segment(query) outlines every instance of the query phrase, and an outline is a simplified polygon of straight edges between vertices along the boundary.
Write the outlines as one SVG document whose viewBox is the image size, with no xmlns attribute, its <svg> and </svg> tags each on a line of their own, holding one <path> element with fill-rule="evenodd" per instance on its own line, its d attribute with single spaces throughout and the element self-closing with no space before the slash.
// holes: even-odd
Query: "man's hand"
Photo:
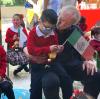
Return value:
<svg viewBox="0 0 100 99">
<path fill-rule="evenodd" d="M 58 45 L 58 48 L 57 53 L 61 53 L 64 49 L 64 46 L 62 45 Z"/>
<path fill-rule="evenodd" d="M 85 61 L 83 64 L 83 70 L 85 70 L 86 68 L 87 74 L 87 75 L 92 74 L 90 75 L 94 75 L 95 71 L 96 73 L 97 71 L 96 61 L 94 60 L 88 60 L 90 61 Z"/>
<path fill-rule="evenodd" d="M 59 53 L 63 51 L 64 47 L 63 45 L 51 45 L 50 48 L 51 52 L 54 52 Z"/>
</svg>

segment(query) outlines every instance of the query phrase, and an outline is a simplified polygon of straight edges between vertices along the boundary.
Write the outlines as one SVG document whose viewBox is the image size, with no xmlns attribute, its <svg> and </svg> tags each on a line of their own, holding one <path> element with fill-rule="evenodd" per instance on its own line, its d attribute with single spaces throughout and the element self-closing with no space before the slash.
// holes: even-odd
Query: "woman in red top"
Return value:
<svg viewBox="0 0 100 99">
<path fill-rule="evenodd" d="M 6 39 L 5 40 L 8 45 L 8 49 L 12 49 L 16 47 L 20 47 L 21 48 L 25 47 L 25 44 L 27 40 L 27 36 L 28 36 L 27 32 L 25 28 L 22 24 L 23 23 L 23 19 L 22 15 L 18 14 L 14 14 L 13 18 L 12 19 L 13 26 L 8 28 L 6 34 Z M 15 75 L 23 69 L 27 72 L 29 71 L 29 67 L 28 69 L 27 64 L 19 66 L 14 72 L 14 76 Z"/>
<path fill-rule="evenodd" d="M 7 64 L 6 57 L 6 53 L 3 47 L 0 45 L 0 89 L 8 98 L 9 99 L 15 99 L 14 93 L 13 90 L 11 83 L 8 83 L 10 82 L 6 80 L 6 70 Z"/>
</svg>

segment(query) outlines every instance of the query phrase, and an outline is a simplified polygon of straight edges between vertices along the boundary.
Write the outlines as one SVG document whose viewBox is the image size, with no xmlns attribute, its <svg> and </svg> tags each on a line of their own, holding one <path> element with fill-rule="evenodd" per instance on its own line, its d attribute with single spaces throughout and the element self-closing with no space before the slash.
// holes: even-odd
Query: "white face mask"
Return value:
<svg viewBox="0 0 100 99">
<path fill-rule="evenodd" d="M 45 34 L 50 34 L 53 30 L 54 29 L 50 28 L 43 27 L 43 29 L 41 31 Z"/>
</svg>

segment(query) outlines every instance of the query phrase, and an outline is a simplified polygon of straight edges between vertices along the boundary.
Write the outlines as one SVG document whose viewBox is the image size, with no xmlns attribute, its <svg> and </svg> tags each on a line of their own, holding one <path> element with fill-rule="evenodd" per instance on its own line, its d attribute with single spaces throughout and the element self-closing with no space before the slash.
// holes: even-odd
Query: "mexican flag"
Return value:
<svg viewBox="0 0 100 99">
<path fill-rule="evenodd" d="M 89 60 L 93 58 L 94 50 L 93 48 L 89 43 L 82 35 L 77 29 L 75 29 L 67 40 L 76 50 L 80 53 L 83 57 L 84 58 L 87 60 Z"/>
</svg>

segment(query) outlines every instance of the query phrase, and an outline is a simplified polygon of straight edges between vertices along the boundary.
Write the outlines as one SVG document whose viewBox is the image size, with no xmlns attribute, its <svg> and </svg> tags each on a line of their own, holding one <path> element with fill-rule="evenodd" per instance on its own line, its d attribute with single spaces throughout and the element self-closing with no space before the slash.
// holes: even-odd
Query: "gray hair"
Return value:
<svg viewBox="0 0 100 99">
<path fill-rule="evenodd" d="M 80 13 L 76 7 L 71 5 L 66 5 L 68 6 L 64 6 L 60 11 L 65 11 L 63 12 L 67 14 L 65 15 L 72 15 L 72 24 L 77 24 L 79 22 L 80 18 Z"/>
</svg>

